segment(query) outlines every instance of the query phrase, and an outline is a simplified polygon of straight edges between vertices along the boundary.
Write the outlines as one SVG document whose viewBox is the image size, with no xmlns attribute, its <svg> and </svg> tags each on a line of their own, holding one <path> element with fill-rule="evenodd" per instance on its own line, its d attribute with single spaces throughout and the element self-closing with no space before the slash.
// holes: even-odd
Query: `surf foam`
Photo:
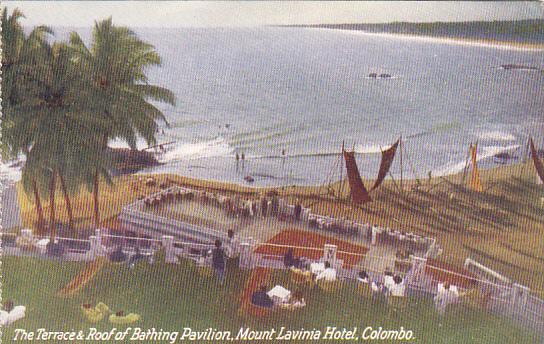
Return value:
<svg viewBox="0 0 544 344">
<path fill-rule="evenodd" d="M 516 137 L 512 134 L 500 131 L 484 131 L 486 132 L 481 132 L 478 134 L 478 138 L 484 140 L 505 141 L 516 141 Z"/>
<path fill-rule="evenodd" d="M 477 161 L 479 161 L 490 158 L 500 153 L 505 152 L 511 151 L 519 148 L 521 145 L 510 145 L 505 147 L 503 146 L 485 146 L 480 148 L 477 157 Z M 465 167 L 465 161 L 460 161 L 462 162 L 451 163 L 439 168 L 432 171 L 433 176 L 444 176 L 454 174 L 462 171 Z"/>
<path fill-rule="evenodd" d="M 234 152 L 232 147 L 221 137 L 212 140 L 193 143 L 182 143 L 167 151 L 159 156 L 159 161 L 163 163 L 182 160 L 193 160 L 202 158 L 221 157 L 225 157 L 232 156 Z"/>
</svg>

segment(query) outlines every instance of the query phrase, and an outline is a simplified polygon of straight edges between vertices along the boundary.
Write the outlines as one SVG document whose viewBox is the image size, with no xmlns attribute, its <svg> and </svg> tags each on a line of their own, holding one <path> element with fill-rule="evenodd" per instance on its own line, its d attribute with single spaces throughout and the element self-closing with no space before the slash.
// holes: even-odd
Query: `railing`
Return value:
<svg viewBox="0 0 544 344">
<path fill-rule="evenodd" d="M 169 195 L 173 196 L 183 194 L 194 195 L 196 199 L 204 199 L 208 201 L 216 201 L 219 205 L 230 204 L 235 200 L 223 195 L 177 186 L 172 187 L 162 190 L 124 207 L 120 218 L 128 223 L 132 223 L 147 233 L 165 234 L 177 236 L 187 235 L 209 241 L 217 238 L 225 240 L 225 233 L 208 227 L 193 225 L 189 223 L 152 214 L 145 211 L 144 207 L 153 200 L 162 199 Z M 397 230 L 359 223 L 346 219 L 340 219 L 312 213 L 310 209 L 301 207 L 300 220 L 311 228 L 333 231 L 342 234 L 361 234 L 372 238 L 372 245 L 381 242 L 391 243 L 418 251 L 423 250 L 427 257 L 433 257 L 437 255 L 438 249 L 435 238 L 424 237 L 411 233 L 404 233 Z M 279 199 L 277 216 L 294 217 L 295 205 L 287 204 L 283 199 Z M 261 215 L 260 202 L 255 202 L 256 211 L 253 215 L 257 217 Z M 158 225 L 157 228 L 151 228 L 153 224 Z"/>
<path fill-rule="evenodd" d="M 504 276 L 481 264 L 470 258 L 466 258 L 464 265 L 464 268 L 468 271 L 470 271 L 486 280 L 494 282 L 498 284 L 504 284 L 508 285 L 512 283 L 510 279 Z"/>
</svg>

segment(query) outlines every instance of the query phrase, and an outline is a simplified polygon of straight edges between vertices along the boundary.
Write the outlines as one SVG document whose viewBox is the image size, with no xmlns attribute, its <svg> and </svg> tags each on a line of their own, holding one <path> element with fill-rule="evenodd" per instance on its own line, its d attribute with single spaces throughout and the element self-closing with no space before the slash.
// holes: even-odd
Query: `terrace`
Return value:
<svg viewBox="0 0 544 344">
<path fill-rule="evenodd" d="M 360 268 L 364 267 L 369 270 L 382 272 L 388 270 L 406 273 L 410 266 L 410 256 L 424 257 L 436 251 L 434 239 L 355 222 L 348 219 L 340 219 L 312 214 L 309 208 L 301 207 L 299 219 L 295 215 L 295 205 L 291 205 L 275 194 L 264 196 L 268 204 L 266 217 L 262 215 L 262 199 L 252 198 L 241 199 L 235 197 L 174 186 L 137 201 L 125 207 L 119 217 L 126 231 L 137 235 L 160 239 L 164 235 L 172 236 L 175 241 L 191 241 L 211 244 L 215 239 L 226 240 L 227 230 L 232 230 L 241 242 L 250 241 L 254 246 L 270 244 L 269 240 L 275 239 L 277 244 L 279 235 L 287 230 L 302 233 L 283 242 L 294 246 L 301 245 L 322 251 L 324 244 L 343 242 L 364 247 L 367 254 L 357 260 Z M 261 263 L 275 266 L 284 254 L 285 249 L 277 249 L 265 253 L 261 247 L 261 253 L 257 250 L 255 254 L 261 257 Z M 319 244 L 308 242 L 308 238 L 320 234 Z"/>
</svg>

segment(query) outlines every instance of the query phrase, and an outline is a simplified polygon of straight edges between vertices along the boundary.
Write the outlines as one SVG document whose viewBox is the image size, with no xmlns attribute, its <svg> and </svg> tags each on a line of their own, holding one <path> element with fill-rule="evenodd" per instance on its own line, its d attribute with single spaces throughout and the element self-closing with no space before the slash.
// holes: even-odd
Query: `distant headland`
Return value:
<svg viewBox="0 0 544 344">
<path fill-rule="evenodd" d="M 442 22 L 422 23 L 399 22 L 375 24 L 357 23 L 333 24 L 287 25 L 280 27 L 296 27 L 360 31 L 364 33 L 397 35 L 415 37 L 439 38 L 462 43 L 480 43 L 488 45 L 526 49 L 537 50 L 544 49 L 544 19 L 535 19 L 533 20 L 499 21 Z"/>
</svg>

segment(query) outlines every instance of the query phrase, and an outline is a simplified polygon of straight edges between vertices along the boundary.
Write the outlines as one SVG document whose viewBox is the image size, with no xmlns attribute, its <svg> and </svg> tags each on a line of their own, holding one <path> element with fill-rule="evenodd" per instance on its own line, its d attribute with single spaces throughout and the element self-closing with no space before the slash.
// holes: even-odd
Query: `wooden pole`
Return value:
<svg viewBox="0 0 544 344">
<path fill-rule="evenodd" d="M 404 146 L 402 138 L 402 134 L 400 137 L 400 147 L 401 145 L 400 154 L 400 188 L 402 194 L 404 192 L 403 183 L 403 152 Z"/>
<path fill-rule="evenodd" d="M 342 151 L 340 159 L 340 175 L 339 184 L 340 182 L 339 189 L 338 198 L 341 199 L 343 198 L 343 185 L 344 187 L 343 179 L 343 175 L 344 161 L 343 163 L 344 158 L 345 144 L 343 140 L 342 145 Z"/>
<path fill-rule="evenodd" d="M 396 189 L 400 192 L 402 192 L 395 180 L 395 179 L 392 173 L 391 172 L 390 170 L 389 172 L 388 172 Z"/>
<path fill-rule="evenodd" d="M 462 185 L 465 185 L 466 177 L 468 169 L 469 159 L 470 159 L 472 143 L 471 143 L 469 147 L 468 153 L 466 158 L 464 170 L 462 180 Z"/>
<path fill-rule="evenodd" d="M 527 163 L 528 154 L 530 142 L 530 135 L 528 135 L 527 139 L 526 144 L 522 153 L 522 162 L 520 170 L 519 179 L 521 179 L 523 175 L 524 169 L 525 171 L 525 166 Z"/>
<path fill-rule="evenodd" d="M 405 158 L 409 164 L 412 171 L 414 177 L 419 187 L 421 184 L 419 177 L 417 173 L 413 164 L 413 162 L 409 155 L 405 151 Z"/>
</svg>

